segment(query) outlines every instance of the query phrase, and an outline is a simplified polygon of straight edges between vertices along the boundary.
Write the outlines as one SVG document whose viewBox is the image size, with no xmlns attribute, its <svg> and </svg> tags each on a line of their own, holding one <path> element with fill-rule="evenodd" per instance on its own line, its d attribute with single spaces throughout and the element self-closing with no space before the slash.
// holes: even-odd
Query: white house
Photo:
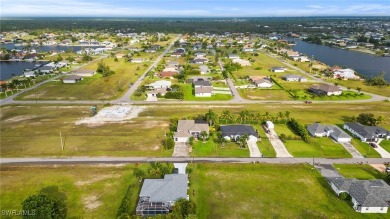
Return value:
<svg viewBox="0 0 390 219">
<path fill-rule="evenodd" d="M 316 137 L 329 137 L 333 139 L 338 142 L 350 142 L 352 138 L 348 134 L 343 131 L 338 127 L 333 125 L 324 125 L 317 123 L 313 123 L 315 124 L 308 125 L 307 128 L 308 132 L 313 136 Z"/>
<path fill-rule="evenodd" d="M 338 69 L 333 71 L 333 76 L 334 78 L 349 79 L 359 79 L 359 77 L 355 75 L 355 74 L 354 70 L 350 69 Z"/>
<path fill-rule="evenodd" d="M 231 59 L 239 59 L 240 58 L 239 55 L 235 54 L 228 54 L 228 58 Z"/>
<path fill-rule="evenodd" d="M 144 61 L 144 59 L 140 58 L 134 58 L 130 61 L 133 63 L 143 63 Z"/>
<path fill-rule="evenodd" d="M 209 128 L 208 123 L 204 121 L 186 120 L 179 120 L 178 122 L 177 131 L 175 132 L 173 137 L 175 142 L 188 142 L 190 137 L 193 137 L 198 138 L 203 131 L 209 134 Z"/>
<path fill-rule="evenodd" d="M 296 75 L 287 74 L 282 77 L 287 81 L 294 81 L 303 82 L 307 82 L 307 78 L 303 77 L 304 76 Z"/>
<path fill-rule="evenodd" d="M 165 80 L 159 80 L 161 81 L 157 81 L 153 83 L 146 85 L 145 86 L 150 89 L 165 88 L 170 88 L 171 86 L 171 81 Z"/>
<path fill-rule="evenodd" d="M 286 70 L 288 70 L 284 67 L 273 67 L 269 70 L 271 70 L 271 72 L 280 73 L 282 73 Z"/>
<path fill-rule="evenodd" d="M 236 58 L 238 59 L 233 59 L 232 61 L 233 63 L 237 63 L 241 65 L 242 66 L 251 66 L 251 62 L 247 60 Z"/>
<path fill-rule="evenodd" d="M 95 70 L 87 69 L 78 69 L 74 71 L 71 73 L 74 75 L 85 77 L 89 77 L 92 76 L 97 72 Z"/>
<path fill-rule="evenodd" d="M 202 74 L 206 74 L 210 72 L 209 68 L 207 68 L 209 67 L 205 65 L 201 65 L 200 67 L 199 65 L 201 75 Z"/>
<path fill-rule="evenodd" d="M 273 85 L 271 78 L 264 76 L 250 76 L 250 79 L 255 86 L 261 88 L 271 88 Z"/>
<path fill-rule="evenodd" d="M 27 71 L 23 73 L 24 75 L 24 77 L 35 77 L 36 75 L 37 74 L 33 71 Z"/>
<path fill-rule="evenodd" d="M 65 84 L 69 84 L 72 83 L 72 84 L 80 81 L 84 79 L 80 76 L 74 75 L 71 75 L 67 76 L 67 77 L 63 79 L 63 83 Z"/>
<path fill-rule="evenodd" d="M 210 81 L 195 81 L 193 82 L 194 86 L 194 92 L 196 97 L 211 97 L 213 93 L 213 87 Z"/>
<path fill-rule="evenodd" d="M 353 207 L 357 212 L 364 213 L 387 213 L 389 207 L 390 197 L 390 187 L 385 181 L 376 179 L 377 180 L 364 180 L 350 179 L 339 177 L 326 177 L 327 180 L 333 190 L 339 195 L 344 192 L 349 194 L 352 199 Z"/>
<path fill-rule="evenodd" d="M 321 95 L 325 95 L 329 96 L 334 95 L 340 95 L 342 94 L 342 90 L 336 86 L 327 84 L 318 84 L 311 86 L 309 89 L 309 91 L 313 92 L 314 94 Z"/>
</svg>

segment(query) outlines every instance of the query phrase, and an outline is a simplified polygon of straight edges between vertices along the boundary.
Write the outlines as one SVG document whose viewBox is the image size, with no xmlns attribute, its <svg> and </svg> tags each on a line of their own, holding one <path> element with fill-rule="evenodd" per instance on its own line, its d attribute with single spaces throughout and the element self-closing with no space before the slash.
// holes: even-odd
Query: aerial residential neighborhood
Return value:
<svg viewBox="0 0 390 219">
<path fill-rule="evenodd" d="M 369 3 L 318 1 L 313 4 L 300 0 L 294 2 L 218 1 L 197 2 L 119 1 L 100 0 L 95 2 L 78 0 L 67 2 L 39 1 L 33 2 L 1 2 L 0 35 L 0 218 L 172 218 L 176 219 L 217 218 L 389 218 L 390 194 L 390 21 L 387 2 Z"/>
</svg>

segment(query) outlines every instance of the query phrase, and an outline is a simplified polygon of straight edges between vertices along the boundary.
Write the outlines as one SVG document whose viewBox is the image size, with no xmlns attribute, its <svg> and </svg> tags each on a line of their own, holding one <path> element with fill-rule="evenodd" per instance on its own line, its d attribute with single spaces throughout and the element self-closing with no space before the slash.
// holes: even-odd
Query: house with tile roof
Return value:
<svg viewBox="0 0 390 219">
<path fill-rule="evenodd" d="M 336 86 L 327 84 L 318 84 L 311 86 L 309 89 L 309 91 L 317 95 L 325 95 L 329 96 L 334 95 L 340 95 L 342 94 L 342 90 Z"/>
<path fill-rule="evenodd" d="M 173 137 L 175 142 L 188 142 L 190 137 L 198 138 L 200 137 L 200 133 L 204 131 L 208 134 L 209 134 L 209 127 L 208 123 L 204 121 L 192 120 L 179 120 L 178 122 L 177 131 L 175 132 Z"/>
</svg>

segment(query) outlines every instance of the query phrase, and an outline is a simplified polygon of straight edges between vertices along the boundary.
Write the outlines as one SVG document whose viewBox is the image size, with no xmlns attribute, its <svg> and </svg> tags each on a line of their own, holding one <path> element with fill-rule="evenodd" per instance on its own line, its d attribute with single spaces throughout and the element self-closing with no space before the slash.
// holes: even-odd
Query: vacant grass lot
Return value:
<svg viewBox="0 0 390 219">
<path fill-rule="evenodd" d="M 255 89 L 249 88 L 251 89 L 238 89 L 240 96 L 246 99 L 255 100 L 292 100 L 291 96 L 285 91 L 281 89 L 265 89 L 253 88 Z"/>
<path fill-rule="evenodd" d="M 381 179 L 381 173 L 374 168 L 369 165 L 365 164 L 364 165 L 346 164 L 333 164 L 334 168 L 343 176 L 347 178 L 354 178 L 363 180 L 380 179 Z"/>
<path fill-rule="evenodd" d="M 84 80 L 75 84 L 64 84 L 60 81 L 52 82 L 43 85 L 18 97 L 19 99 L 28 100 L 105 100 L 114 99 L 120 97 L 128 88 L 130 83 L 134 83 L 146 68 L 143 64 L 137 64 L 128 62 L 121 58 L 118 62 L 115 62 L 113 58 L 107 58 L 102 61 L 111 68 L 116 74 L 104 77 L 99 73 L 92 77 L 84 77 Z M 87 69 L 91 69 L 96 70 L 98 63 L 96 62 L 84 67 Z"/>
<path fill-rule="evenodd" d="M 116 218 L 116 214 L 129 185 L 134 183 L 135 187 L 131 202 L 131 208 L 135 208 L 136 203 L 136 199 L 138 195 L 139 184 L 133 175 L 133 165 L 105 165 L 45 165 L 23 166 L 1 166 L 0 196 L 1 210 L 21 210 L 23 201 L 31 195 L 37 194 L 41 189 L 52 186 L 58 187 L 59 191 L 66 195 L 67 213 L 67 218 Z M 8 218 L 3 216 L 1 218 Z"/>
<path fill-rule="evenodd" d="M 195 195 L 191 195 L 190 199 L 195 200 L 197 207 L 197 217 L 203 218 L 294 218 L 385 218 L 389 215 L 369 214 L 364 214 L 357 213 L 348 204 L 337 197 L 323 177 L 314 169 L 308 165 L 279 165 L 257 164 L 196 164 L 190 180 L 191 185 L 189 191 L 194 190 Z"/>
<path fill-rule="evenodd" d="M 242 148 L 237 144 L 233 142 L 226 143 L 224 147 L 215 143 L 210 139 L 210 140 L 203 142 L 202 140 L 196 141 L 193 147 L 191 155 L 195 157 L 249 157 L 249 149 L 247 148 Z"/>
<path fill-rule="evenodd" d="M 260 141 L 257 142 L 257 145 L 263 157 L 276 157 L 276 153 L 271 143 L 265 133 L 263 129 L 260 125 L 253 125 L 253 126 L 258 132 L 259 138 L 260 136 Z"/>
<path fill-rule="evenodd" d="M 168 121 L 164 119 L 151 119 L 143 117 L 139 117 L 132 120 L 120 123 L 114 123 L 98 126 L 76 125 L 75 122 L 86 117 L 90 117 L 89 106 L 8 106 L 1 108 L 1 157 L 8 157 L 51 156 L 170 156 L 172 151 L 163 150 L 160 142 L 163 138 L 165 132 L 168 128 Z M 64 141 L 64 151 L 61 150 L 60 137 L 60 131 Z M 101 105 L 97 107 L 101 110 Z"/>
</svg>

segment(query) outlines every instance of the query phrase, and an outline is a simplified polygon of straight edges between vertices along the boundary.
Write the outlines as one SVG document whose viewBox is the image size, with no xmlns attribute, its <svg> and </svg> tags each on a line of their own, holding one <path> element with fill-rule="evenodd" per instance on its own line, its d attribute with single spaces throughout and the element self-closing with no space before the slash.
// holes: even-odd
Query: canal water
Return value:
<svg viewBox="0 0 390 219">
<path fill-rule="evenodd" d="M 76 52 L 83 49 L 88 48 L 94 48 L 94 49 L 98 48 L 102 48 L 105 46 L 64 46 L 54 45 L 52 46 L 31 46 L 31 48 L 37 50 L 37 52 L 42 52 L 55 51 L 53 50 L 57 51 L 61 50 L 62 51 L 66 51 L 70 50 L 71 51 Z M 0 48 L 4 48 L 8 50 L 16 49 L 19 50 L 24 50 L 22 49 L 26 47 L 24 46 L 15 46 L 15 44 L 11 43 L 9 44 L 4 44 L 0 45 Z"/>
<path fill-rule="evenodd" d="M 313 57 L 318 60 L 330 66 L 338 65 L 343 67 L 350 68 L 362 75 L 369 78 L 377 75 L 381 72 L 385 72 L 385 79 L 390 82 L 390 57 L 380 57 L 363 53 L 350 51 L 332 47 L 310 43 L 305 42 L 300 40 L 295 40 L 297 44 L 291 48 L 294 50 L 305 54 L 309 57 Z"/>
</svg>

